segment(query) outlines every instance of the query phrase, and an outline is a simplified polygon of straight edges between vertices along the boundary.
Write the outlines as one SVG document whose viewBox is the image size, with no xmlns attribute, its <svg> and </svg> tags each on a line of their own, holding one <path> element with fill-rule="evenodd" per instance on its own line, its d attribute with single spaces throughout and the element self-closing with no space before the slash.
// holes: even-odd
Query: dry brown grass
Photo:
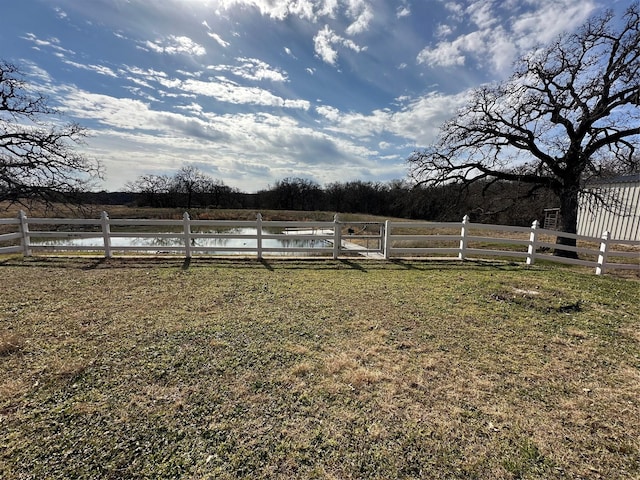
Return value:
<svg viewBox="0 0 640 480">
<path fill-rule="evenodd" d="M 6 356 L 18 353 L 23 347 L 24 343 L 23 339 L 16 335 L 6 331 L 0 331 L 0 357 Z"/>
<path fill-rule="evenodd" d="M 6 258 L 0 260 L 3 289 L 0 304 L 3 344 L 11 345 L 0 358 L 0 478 L 447 478 L 587 478 L 626 479 L 640 476 L 640 392 L 639 281 L 595 276 L 580 269 L 478 264 L 454 265 L 436 262 L 314 261 L 250 261 L 195 258 L 188 267 L 181 259 Z"/>
</svg>

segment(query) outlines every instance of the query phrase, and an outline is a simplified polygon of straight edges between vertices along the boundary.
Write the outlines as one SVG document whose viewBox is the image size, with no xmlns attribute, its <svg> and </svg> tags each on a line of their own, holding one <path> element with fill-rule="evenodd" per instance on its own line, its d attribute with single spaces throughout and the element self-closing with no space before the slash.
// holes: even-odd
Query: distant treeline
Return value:
<svg viewBox="0 0 640 480">
<path fill-rule="evenodd" d="M 111 193 L 105 192 L 88 194 L 87 199 L 93 203 L 106 204 L 129 204 L 138 206 L 188 209 L 203 208 L 272 210 L 330 211 L 341 213 L 357 213 L 393 217 L 439 221 L 458 221 L 466 214 L 475 222 L 529 226 L 533 220 L 543 220 L 544 209 L 558 206 L 558 199 L 551 191 L 540 189 L 531 193 L 526 185 L 505 181 L 473 185 L 465 188 L 455 184 L 429 188 L 412 185 L 405 181 L 377 182 L 356 181 L 331 183 L 323 187 L 311 180 L 300 178 L 287 178 L 279 181 L 267 189 L 254 193 L 245 193 L 225 185 L 194 169 L 186 168 L 173 177 L 157 176 L 143 176 L 127 185 L 127 191 Z"/>
</svg>

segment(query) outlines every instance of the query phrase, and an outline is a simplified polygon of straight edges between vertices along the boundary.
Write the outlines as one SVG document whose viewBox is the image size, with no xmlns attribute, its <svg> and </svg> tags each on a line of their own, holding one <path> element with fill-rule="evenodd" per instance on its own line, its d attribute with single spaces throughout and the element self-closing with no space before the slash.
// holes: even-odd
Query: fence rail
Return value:
<svg viewBox="0 0 640 480">
<path fill-rule="evenodd" d="M 0 218 L 0 228 L 8 233 L 0 234 L 0 254 L 21 253 L 28 257 L 35 251 L 66 251 L 103 252 L 105 257 L 112 257 L 115 252 L 178 253 L 190 257 L 195 254 L 240 255 L 292 254 L 323 255 L 335 258 L 346 255 L 363 255 L 384 259 L 403 257 L 421 258 L 436 257 L 462 260 L 487 257 L 518 258 L 530 265 L 541 260 L 594 268 L 597 275 L 613 269 L 630 269 L 640 271 L 640 242 L 611 239 L 607 231 L 599 239 L 540 228 L 536 220 L 530 228 L 522 227 L 471 223 L 466 215 L 462 222 L 437 222 L 397 221 L 375 222 L 340 222 L 337 215 L 331 222 L 285 221 L 264 221 L 259 213 L 255 220 L 236 221 L 228 220 L 192 220 L 186 212 L 181 220 L 149 219 L 110 219 L 105 211 L 99 219 L 29 218 L 21 211 L 18 218 Z M 577 247 L 555 244 L 558 236 L 577 240 Z M 575 253 L 578 259 L 550 254 L 559 249 Z M 131 245 L 131 239 L 150 239 L 149 244 Z M 56 244 L 46 243 L 55 240 Z"/>
</svg>

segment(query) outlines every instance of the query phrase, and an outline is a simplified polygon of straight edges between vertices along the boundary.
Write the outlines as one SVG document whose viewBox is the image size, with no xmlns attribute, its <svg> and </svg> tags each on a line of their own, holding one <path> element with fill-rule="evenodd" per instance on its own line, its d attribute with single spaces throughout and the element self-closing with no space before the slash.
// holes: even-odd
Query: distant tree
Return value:
<svg viewBox="0 0 640 480">
<path fill-rule="evenodd" d="M 157 207 L 167 206 L 167 197 L 171 190 L 173 179 L 166 175 L 141 175 L 134 181 L 128 182 L 124 185 L 127 192 L 139 194 L 142 196 L 141 203 L 148 206 Z"/>
<path fill-rule="evenodd" d="M 511 79 L 500 84 L 483 86 L 474 92 L 468 104 L 459 111 L 456 117 L 444 124 L 439 137 L 433 145 L 422 151 L 414 152 L 408 160 L 412 176 L 424 185 L 444 185 L 454 182 L 462 183 L 508 181 L 529 186 L 529 194 L 546 187 L 558 195 L 561 211 L 561 230 L 575 234 L 577 227 L 578 196 L 589 177 L 601 175 L 611 163 L 630 169 L 637 168 L 638 158 L 635 154 L 640 140 L 640 16 L 638 3 L 634 2 L 625 12 L 621 29 L 614 28 L 612 12 L 588 20 L 577 32 L 560 36 L 556 42 L 521 59 Z M 575 247 L 575 240 L 560 236 L 557 243 Z M 558 249 L 555 254 L 575 256 L 573 252 Z"/>
<path fill-rule="evenodd" d="M 297 177 L 289 177 L 276 182 L 274 186 L 270 188 L 268 194 L 263 194 L 263 196 L 271 208 L 281 209 L 313 211 L 321 209 L 323 205 L 323 197 L 324 193 L 319 184 L 311 180 Z"/>
<path fill-rule="evenodd" d="M 326 189 L 328 205 L 335 211 L 357 213 L 368 213 L 378 215 L 384 215 L 389 213 L 391 206 L 391 200 L 389 192 L 390 186 L 380 182 L 370 182 L 357 180 L 343 183 L 338 182 L 327 185 Z"/>
<path fill-rule="evenodd" d="M 145 205 L 156 207 L 185 207 L 189 209 L 196 207 L 206 207 L 210 206 L 219 207 L 237 206 L 240 202 L 240 193 L 224 184 L 221 180 L 215 179 L 196 167 L 192 166 L 183 166 L 173 176 L 163 175 L 141 175 L 135 180 L 127 183 L 125 187 L 128 192 L 140 195 L 139 202 Z"/>
<path fill-rule="evenodd" d="M 205 206 L 220 207 L 229 205 L 233 202 L 231 198 L 235 193 L 233 189 L 220 180 L 205 176 L 202 180 L 200 186 L 202 198 L 201 203 Z"/>
<path fill-rule="evenodd" d="M 184 166 L 175 174 L 173 181 L 173 190 L 183 195 L 186 199 L 186 208 L 191 209 L 194 204 L 194 198 L 205 191 L 208 183 L 211 180 L 209 176 L 195 166 Z"/>
<path fill-rule="evenodd" d="M 28 200 L 40 200 L 48 203 L 67 198 L 72 194 L 86 191 L 95 179 L 101 178 L 102 172 L 99 162 L 91 160 L 76 152 L 73 147 L 81 142 L 86 135 L 86 129 L 75 123 L 60 124 L 59 113 L 49 105 L 46 97 L 33 91 L 18 68 L 4 60 L 0 60 L 0 201 L 18 202 Z"/>
<path fill-rule="evenodd" d="M 396 217 L 409 217 L 409 208 L 410 204 L 408 200 L 410 196 L 411 186 L 406 180 L 400 179 L 395 179 L 388 182 L 386 187 L 387 193 L 386 210 L 385 214 Z"/>
</svg>

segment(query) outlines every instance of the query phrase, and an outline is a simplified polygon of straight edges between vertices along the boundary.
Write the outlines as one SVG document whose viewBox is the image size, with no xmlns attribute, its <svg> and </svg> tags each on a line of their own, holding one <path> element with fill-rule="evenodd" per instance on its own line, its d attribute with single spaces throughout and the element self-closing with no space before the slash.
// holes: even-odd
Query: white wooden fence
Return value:
<svg viewBox="0 0 640 480">
<path fill-rule="evenodd" d="M 368 222 L 340 222 L 337 215 L 332 222 L 264 221 L 259 213 L 253 221 L 192 220 L 186 212 L 181 220 L 133 219 L 110 219 L 105 211 L 99 219 L 28 218 L 22 211 L 17 218 L 0 219 L 0 228 L 14 232 L 0 234 L 0 254 L 20 253 L 29 256 L 38 251 L 100 251 L 109 259 L 115 252 L 178 253 L 190 258 L 195 254 L 229 254 L 254 255 L 261 259 L 266 254 L 301 254 L 330 256 L 334 259 L 347 255 L 363 255 L 381 259 L 404 258 L 443 258 L 463 260 L 492 257 L 521 259 L 529 265 L 541 260 L 577 265 L 594 268 L 597 275 L 613 269 L 628 269 L 640 271 L 640 242 L 611 239 L 606 231 L 601 238 L 575 235 L 540 228 L 536 220 L 530 228 L 471 223 L 466 215 L 462 222 L 426 222 L 404 221 Z M 115 239 L 143 238 L 163 240 L 163 245 L 118 245 Z M 243 240 L 240 246 L 203 246 L 201 241 L 206 239 L 229 240 Z M 555 243 L 557 235 L 576 239 L 578 247 L 560 246 Z M 557 248 L 577 253 L 578 259 L 551 255 Z M 98 238 L 98 244 L 89 246 L 73 244 L 73 239 Z M 57 245 L 43 245 L 38 240 L 57 239 Z M 251 234 L 239 233 L 233 229 L 253 229 Z M 305 241 L 314 245 L 297 246 L 295 240 Z M 282 242 L 277 246 L 269 246 L 269 239 Z"/>
</svg>

